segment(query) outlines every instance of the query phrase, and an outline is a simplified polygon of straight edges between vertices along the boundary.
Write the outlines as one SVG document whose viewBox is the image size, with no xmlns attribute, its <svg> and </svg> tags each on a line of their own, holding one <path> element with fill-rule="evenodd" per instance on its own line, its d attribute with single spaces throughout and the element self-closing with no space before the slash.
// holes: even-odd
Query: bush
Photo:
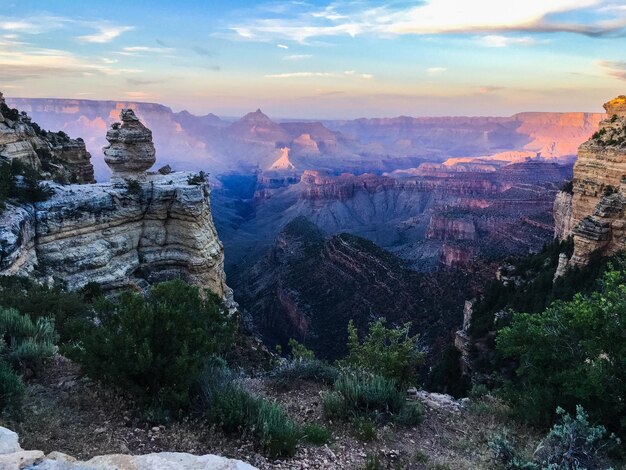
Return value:
<svg viewBox="0 0 626 470">
<path fill-rule="evenodd" d="M 614 435 L 608 436 L 604 426 L 593 426 L 589 423 L 587 414 L 581 406 L 577 406 L 575 419 L 566 413 L 561 407 L 556 410 L 562 421 L 554 425 L 535 453 L 536 457 L 540 460 L 542 468 L 568 469 L 596 468 L 596 466 L 610 448 L 619 444 L 619 440 Z"/>
<path fill-rule="evenodd" d="M 248 431 L 256 435 L 263 450 L 271 457 L 291 456 L 295 453 L 296 445 L 302 434 L 301 430 L 287 415 L 281 406 L 253 396 L 241 386 L 236 383 L 234 374 L 228 369 L 223 361 L 214 358 L 205 371 L 201 385 L 206 408 L 206 416 L 213 422 L 217 424 L 225 431 L 230 433 Z"/>
<path fill-rule="evenodd" d="M 203 171 L 200 171 L 199 173 L 192 175 L 187 178 L 187 184 L 190 185 L 197 185 L 204 184 L 209 176 Z"/>
<path fill-rule="evenodd" d="M 43 316 L 50 316 L 54 318 L 55 327 L 59 334 L 61 343 L 77 339 L 80 331 L 84 331 L 91 319 L 91 301 L 102 295 L 99 287 L 89 286 L 88 290 L 84 289 L 80 292 L 67 292 L 57 286 L 51 287 L 38 284 L 26 278 L 3 276 L 0 279 L 0 306 L 17 309 L 22 313 L 27 315 L 35 321 Z"/>
<path fill-rule="evenodd" d="M 425 410 L 423 405 L 419 402 L 413 402 L 411 403 L 407 403 L 403 406 L 398 414 L 395 418 L 395 422 L 403 426 L 414 426 L 422 422 Z"/>
<path fill-rule="evenodd" d="M 13 412 L 20 407 L 22 397 L 24 392 L 24 388 L 20 377 L 13 370 L 8 363 L 0 360 L 0 413 L 5 412 Z"/>
<path fill-rule="evenodd" d="M 323 426 L 312 423 L 304 425 L 302 429 L 302 434 L 304 439 L 309 442 L 318 445 L 322 445 L 330 442 L 331 437 L 331 433 L 328 429 Z"/>
<path fill-rule="evenodd" d="M 258 405 L 256 429 L 262 448 L 271 457 L 289 457 L 294 455 L 299 438 L 301 434 L 297 426 L 286 414 L 282 407 L 275 403 L 264 400 L 259 400 Z"/>
<path fill-rule="evenodd" d="M 560 191 L 570 194 L 573 194 L 573 182 L 572 180 L 568 180 L 561 186 Z"/>
<path fill-rule="evenodd" d="M 554 425 L 535 451 L 533 460 L 527 459 L 520 455 L 505 434 L 499 434 L 489 441 L 488 446 L 492 451 L 496 460 L 502 464 L 506 470 L 537 470 L 541 469 L 556 470 L 577 470 L 601 468 L 606 468 L 602 464 L 608 450 L 619 444 L 619 440 L 614 435 L 608 436 L 606 429 L 602 426 L 590 426 L 587 415 L 582 406 L 576 406 L 576 418 L 572 418 L 561 408 L 557 409 L 557 413 L 561 418 L 561 423 Z"/>
<path fill-rule="evenodd" d="M 322 403 L 325 417 L 344 419 L 355 416 L 367 414 L 374 412 L 392 414 L 399 412 L 405 401 L 404 393 L 398 391 L 394 380 L 361 371 L 348 371 L 342 373 L 334 383 L 334 392 L 327 392 L 322 395 Z"/>
<path fill-rule="evenodd" d="M 337 378 L 340 372 L 336 368 L 323 361 L 316 359 L 310 359 L 298 358 L 283 363 L 270 372 L 270 377 L 276 379 L 282 386 L 289 387 L 295 380 L 307 380 L 329 384 L 333 383 Z"/>
<path fill-rule="evenodd" d="M 49 318 L 38 318 L 35 323 L 26 315 L 22 314 L 16 310 L 0 307 L 0 355 L 15 367 L 23 370 L 27 368 L 34 369 L 38 367 L 44 359 L 52 356 L 55 352 L 55 343 L 58 338 L 54 328 L 54 321 Z"/>
<path fill-rule="evenodd" d="M 116 303 L 101 302 L 98 309 L 100 325 L 93 325 L 83 336 L 82 340 L 70 352 L 83 366 L 88 375 L 115 385 L 131 393 L 146 407 L 162 409 L 171 415 L 188 408 L 192 399 L 192 393 L 210 356 L 223 352 L 231 345 L 235 329 L 235 323 L 218 297 L 210 292 L 204 299 L 198 289 L 179 280 L 154 285 L 146 298 L 131 292 L 123 292 Z"/>
<path fill-rule="evenodd" d="M 606 423 L 613 430 L 626 432 L 626 382 L 624 375 L 626 364 L 626 271 L 611 270 L 604 274 L 601 290 L 588 296 L 577 295 L 570 302 L 557 302 L 540 314 L 514 314 L 510 327 L 502 328 L 497 338 L 497 347 L 504 357 L 514 359 L 518 365 L 515 378 L 502 389 L 504 397 L 508 400 L 517 414 L 530 422 L 549 426 L 553 410 L 559 407 L 575 411 L 577 405 L 582 405 L 594 420 Z"/>
<path fill-rule="evenodd" d="M 368 333 L 361 343 L 358 333 L 351 320 L 348 325 L 348 343 L 349 353 L 343 362 L 349 366 L 365 370 L 395 380 L 399 385 L 404 386 L 416 380 L 418 367 L 424 363 L 424 354 L 418 350 L 418 335 L 410 336 L 409 331 L 411 327 L 408 323 L 401 327 L 389 328 L 385 327 L 385 319 L 380 319 L 370 324 Z"/>
<path fill-rule="evenodd" d="M 358 439 L 365 442 L 370 442 L 376 439 L 377 437 L 376 421 L 369 416 L 356 416 L 352 418 L 351 423 L 354 431 Z"/>
<path fill-rule="evenodd" d="M 313 351 L 307 348 L 302 344 L 296 341 L 295 339 L 291 338 L 288 342 L 289 347 L 291 348 L 291 352 L 293 359 L 298 359 L 311 360 L 315 359 L 315 355 Z"/>
<path fill-rule="evenodd" d="M 322 407 L 324 415 L 327 419 L 348 419 L 349 411 L 344 398 L 340 393 L 333 391 L 324 391 L 321 395 Z"/>
</svg>

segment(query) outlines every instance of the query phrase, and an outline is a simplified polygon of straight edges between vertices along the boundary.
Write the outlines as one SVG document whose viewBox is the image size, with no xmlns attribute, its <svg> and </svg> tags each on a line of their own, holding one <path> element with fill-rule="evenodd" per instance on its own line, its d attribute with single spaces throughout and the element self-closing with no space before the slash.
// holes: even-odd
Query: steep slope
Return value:
<svg viewBox="0 0 626 470">
<path fill-rule="evenodd" d="M 268 344 L 285 344 L 289 338 L 294 338 L 313 348 L 319 356 L 327 358 L 339 357 L 345 352 L 347 322 L 352 319 L 361 330 L 367 328 L 367 323 L 381 317 L 395 324 L 412 321 L 415 330 L 424 335 L 426 344 L 433 347 L 446 336 L 455 321 L 464 297 L 470 289 L 470 276 L 456 275 L 423 276 L 407 269 L 402 261 L 363 238 L 343 233 L 328 238 L 314 225 L 302 216 L 288 223 L 266 256 L 250 269 L 234 279 L 238 301 L 251 315 L 252 323 Z"/>
<path fill-rule="evenodd" d="M 604 104 L 609 117 L 601 122 L 598 131 L 587 141 L 580 146 L 571 186 L 571 195 L 562 192 L 555 202 L 555 212 L 557 219 L 556 237 L 563 239 L 572 234 L 574 240 L 574 252 L 570 261 L 573 266 L 587 265 L 593 255 L 610 256 L 626 249 L 625 237 L 626 199 L 626 96 L 620 96 Z"/>
</svg>

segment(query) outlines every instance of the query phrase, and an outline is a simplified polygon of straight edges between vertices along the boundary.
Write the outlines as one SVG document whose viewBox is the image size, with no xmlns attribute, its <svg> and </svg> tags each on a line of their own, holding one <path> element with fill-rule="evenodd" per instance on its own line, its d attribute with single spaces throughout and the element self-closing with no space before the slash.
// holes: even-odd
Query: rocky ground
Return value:
<svg viewBox="0 0 626 470">
<path fill-rule="evenodd" d="M 136 415 L 131 401 L 80 376 L 79 367 L 58 355 L 39 377 L 29 383 L 23 414 L 19 420 L 0 421 L 1 425 L 19 433 L 21 446 L 25 449 L 38 449 L 46 453 L 57 451 L 85 460 L 97 455 L 117 453 L 140 454 L 170 451 L 197 454 L 216 454 L 242 460 L 263 469 L 349 469 L 372 468 L 407 469 L 497 469 L 486 443 L 492 435 L 506 427 L 514 440 L 531 444 L 538 442 L 536 435 L 508 420 L 502 406 L 490 398 L 471 403 L 459 411 L 453 406 L 439 406 L 431 400 L 427 401 L 425 420 L 417 427 L 407 428 L 390 425 L 379 428 L 375 440 L 368 442 L 360 441 L 349 424 L 326 422 L 322 415 L 319 384 L 304 382 L 295 384 L 290 390 L 279 389 L 270 379 L 253 378 L 243 381 L 248 388 L 259 395 L 273 397 L 285 406 L 290 416 L 300 422 L 313 422 L 326 425 L 332 432 L 331 442 L 321 446 L 302 443 L 294 457 L 286 460 L 268 460 L 257 451 L 251 437 L 247 435 L 227 436 L 203 420 L 188 419 L 171 425 L 153 426 L 141 422 Z M 375 456 L 379 459 L 380 467 L 368 467 Z"/>
</svg>

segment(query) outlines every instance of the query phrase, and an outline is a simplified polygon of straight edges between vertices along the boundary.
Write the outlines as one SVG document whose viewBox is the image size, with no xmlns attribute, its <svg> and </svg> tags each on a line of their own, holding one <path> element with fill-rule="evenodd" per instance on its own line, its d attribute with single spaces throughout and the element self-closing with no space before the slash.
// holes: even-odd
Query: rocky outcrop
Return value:
<svg viewBox="0 0 626 470">
<path fill-rule="evenodd" d="M 91 155 L 87 152 L 84 141 L 80 139 L 71 139 L 63 132 L 56 133 L 43 130 L 24 113 L 20 113 L 17 109 L 12 109 L 7 106 L 2 93 L 0 93 L 0 161 L 5 160 L 11 161 L 16 160 L 36 170 L 44 177 L 68 183 L 94 183 L 94 171 L 90 161 Z"/>
<path fill-rule="evenodd" d="M 132 176 L 133 182 L 117 178 L 105 184 L 71 185 L 49 184 L 55 193 L 47 201 L 17 206 L 10 203 L 0 216 L 0 275 L 27 275 L 47 282 L 56 280 L 71 290 L 81 288 L 89 282 L 95 282 L 110 290 L 130 287 L 140 289 L 151 283 L 178 278 L 211 291 L 228 300 L 233 296 L 225 281 L 223 248 L 213 223 L 210 201 L 210 189 L 206 181 L 191 181 L 191 174 L 185 172 L 149 175 L 143 171 L 154 158 L 151 134 L 128 109 L 122 112 L 123 126 L 110 131 L 110 162 L 117 175 Z"/>
<path fill-rule="evenodd" d="M 574 252 L 571 259 L 571 265 L 578 266 L 587 264 L 593 254 L 609 256 L 626 249 L 626 219 L 624 211 L 626 200 L 626 189 L 624 185 L 626 176 L 626 96 L 621 96 L 604 104 L 608 117 L 600 123 L 599 130 L 587 141 L 579 147 L 578 160 L 574 168 L 573 191 L 571 206 L 571 234 L 574 238 Z M 564 222 L 560 233 L 565 235 L 568 223 Z M 568 209 L 565 202 L 559 212 L 566 214 Z M 567 221 L 567 216 L 561 220 Z"/>
<path fill-rule="evenodd" d="M 120 116 L 122 123 L 114 123 L 106 135 L 109 145 L 103 149 L 106 163 L 113 170 L 112 178 L 131 177 L 138 178 L 156 162 L 155 149 L 152 139 L 152 132 L 143 125 L 135 115 L 132 109 L 122 109 Z"/>
<path fill-rule="evenodd" d="M 97 456 L 87 461 L 80 461 L 69 455 L 59 452 L 52 452 L 46 455 L 40 450 L 24 451 L 18 443 L 18 434 L 0 426 L 0 468 L 8 470 L 28 469 L 33 470 L 159 470 L 181 469 L 194 470 L 208 469 L 219 470 L 253 470 L 257 468 L 240 460 L 231 459 L 211 454 L 197 456 L 189 453 L 167 452 L 138 455 L 117 454 Z"/>
<path fill-rule="evenodd" d="M 77 289 L 92 281 L 102 284 L 105 289 L 135 287 L 180 276 L 189 282 L 209 289 L 221 296 L 228 296 L 223 269 L 223 249 L 213 224 L 209 198 L 210 194 L 208 184 L 191 185 L 187 183 L 188 173 L 175 173 L 168 175 L 150 175 L 131 192 L 124 182 L 78 186 L 51 185 L 56 193 L 48 201 L 19 207 L 9 206 L 0 218 L 0 274 L 30 275 L 44 279 L 51 278 L 63 282 L 71 289 Z"/>
<path fill-rule="evenodd" d="M 573 194 L 568 191 L 559 191 L 556 196 L 553 207 L 554 227 L 554 235 L 557 240 L 565 240 L 571 233 L 573 225 Z"/>
</svg>

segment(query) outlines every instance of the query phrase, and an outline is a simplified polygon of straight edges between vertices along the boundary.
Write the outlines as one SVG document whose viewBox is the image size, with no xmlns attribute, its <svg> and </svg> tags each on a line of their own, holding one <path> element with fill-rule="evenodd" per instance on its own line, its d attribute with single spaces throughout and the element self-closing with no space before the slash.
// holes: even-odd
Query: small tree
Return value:
<svg viewBox="0 0 626 470">
<path fill-rule="evenodd" d="M 231 345 L 235 328 L 234 319 L 230 317 L 221 300 L 214 294 L 209 294 L 204 298 L 198 289 L 179 280 L 154 285 L 145 299 L 140 295 L 129 292 L 123 293 L 116 304 L 105 303 L 100 309 L 100 326 L 93 325 L 78 346 L 73 349 L 73 354 L 82 364 L 89 375 L 114 384 L 130 392 L 147 407 L 166 414 L 176 414 L 179 410 L 188 408 L 192 398 L 192 391 L 209 357 L 223 352 Z"/>
<path fill-rule="evenodd" d="M 349 353 L 343 362 L 347 365 L 363 369 L 395 380 L 402 385 L 406 385 L 416 380 L 418 368 L 424 361 L 424 354 L 418 348 L 418 335 L 411 336 L 409 333 L 411 324 L 408 323 L 400 327 L 386 328 L 385 320 L 381 318 L 370 324 L 368 333 L 361 342 L 358 336 L 358 332 L 351 320 L 348 325 L 348 343 Z"/>
</svg>

